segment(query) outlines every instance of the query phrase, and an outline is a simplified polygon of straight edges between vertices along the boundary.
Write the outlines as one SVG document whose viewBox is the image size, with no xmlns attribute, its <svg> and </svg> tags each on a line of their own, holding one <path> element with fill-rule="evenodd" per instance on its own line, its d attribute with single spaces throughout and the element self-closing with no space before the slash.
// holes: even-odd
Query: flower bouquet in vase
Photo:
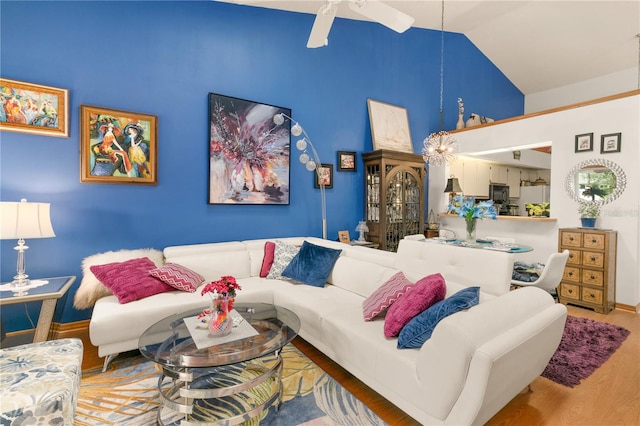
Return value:
<svg viewBox="0 0 640 426">
<path fill-rule="evenodd" d="M 476 225 L 478 219 L 482 220 L 488 218 L 495 220 L 497 219 L 497 213 L 494 207 L 492 200 L 487 201 L 483 201 L 476 203 L 474 197 L 466 197 L 462 195 L 459 195 L 453 198 L 453 202 L 448 207 L 449 211 L 452 212 L 465 219 L 466 231 L 466 240 L 469 242 L 476 242 Z"/>
<path fill-rule="evenodd" d="M 209 294 L 212 303 L 210 309 L 206 309 L 197 317 L 201 320 L 208 320 L 208 329 L 211 336 L 218 337 L 225 336 L 231 332 L 233 325 L 233 320 L 229 314 L 233 307 L 235 301 L 236 291 L 241 289 L 234 276 L 223 276 L 218 280 L 206 284 L 201 293 L 202 295 Z"/>
</svg>

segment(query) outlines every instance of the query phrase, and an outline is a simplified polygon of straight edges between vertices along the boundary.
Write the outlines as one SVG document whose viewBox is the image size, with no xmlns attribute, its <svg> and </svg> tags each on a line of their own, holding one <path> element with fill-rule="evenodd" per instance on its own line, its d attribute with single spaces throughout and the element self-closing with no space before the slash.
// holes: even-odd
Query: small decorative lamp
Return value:
<svg viewBox="0 0 640 426">
<path fill-rule="evenodd" d="M 453 201 L 453 199 L 457 193 L 462 193 L 463 191 L 459 183 L 459 179 L 452 175 L 448 178 L 446 186 L 443 192 L 445 193 L 449 193 L 449 206 Z"/>
<path fill-rule="evenodd" d="M 429 230 L 438 230 L 439 228 L 439 224 L 437 221 L 437 219 L 433 209 L 431 209 L 428 216 L 428 220 L 427 225 Z"/>
<path fill-rule="evenodd" d="M 356 231 L 359 232 L 358 242 L 366 242 L 366 240 L 364 234 L 365 232 L 369 232 L 369 229 L 365 221 L 359 221 L 359 222 L 356 228 Z"/>
<path fill-rule="evenodd" d="M 17 274 L 14 278 L 12 284 L 19 292 L 19 294 L 27 294 L 22 291 L 29 283 L 28 276 L 25 272 L 24 252 L 29 248 L 25 244 L 25 239 L 55 237 L 50 218 L 50 204 L 46 203 L 28 203 L 26 199 L 22 199 L 21 202 L 0 202 L 0 239 L 18 239 L 18 244 L 14 249 L 18 251 L 17 266 Z"/>
</svg>

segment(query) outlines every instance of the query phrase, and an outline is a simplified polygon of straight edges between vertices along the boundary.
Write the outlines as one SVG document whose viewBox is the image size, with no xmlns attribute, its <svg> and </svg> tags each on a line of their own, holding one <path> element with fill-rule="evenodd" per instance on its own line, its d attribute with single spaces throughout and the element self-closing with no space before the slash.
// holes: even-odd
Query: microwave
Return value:
<svg viewBox="0 0 640 426">
<path fill-rule="evenodd" d="M 491 184 L 489 188 L 489 199 L 493 201 L 497 204 L 509 204 L 509 186 L 500 184 Z"/>
</svg>

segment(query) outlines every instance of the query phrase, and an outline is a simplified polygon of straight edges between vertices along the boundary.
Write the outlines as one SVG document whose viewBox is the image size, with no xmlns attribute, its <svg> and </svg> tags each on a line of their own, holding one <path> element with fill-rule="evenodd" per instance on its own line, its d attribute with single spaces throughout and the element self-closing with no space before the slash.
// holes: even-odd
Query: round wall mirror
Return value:
<svg viewBox="0 0 640 426">
<path fill-rule="evenodd" d="M 602 159 L 592 159 L 581 162 L 571 169 L 565 180 L 565 188 L 571 197 L 576 201 L 580 203 L 592 203 L 601 206 L 617 199 L 624 190 L 626 186 L 626 176 L 622 168 L 617 164 L 611 161 Z"/>
</svg>

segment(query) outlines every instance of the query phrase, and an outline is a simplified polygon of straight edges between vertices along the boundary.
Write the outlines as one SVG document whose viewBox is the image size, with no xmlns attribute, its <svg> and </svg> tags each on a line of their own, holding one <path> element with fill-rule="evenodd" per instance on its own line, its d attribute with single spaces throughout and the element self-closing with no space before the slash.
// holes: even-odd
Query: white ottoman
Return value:
<svg viewBox="0 0 640 426">
<path fill-rule="evenodd" d="M 0 425 L 25 424 L 72 425 L 80 385 L 83 348 L 81 340 L 73 338 L 67 338 L 0 349 Z"/>
</svg>

